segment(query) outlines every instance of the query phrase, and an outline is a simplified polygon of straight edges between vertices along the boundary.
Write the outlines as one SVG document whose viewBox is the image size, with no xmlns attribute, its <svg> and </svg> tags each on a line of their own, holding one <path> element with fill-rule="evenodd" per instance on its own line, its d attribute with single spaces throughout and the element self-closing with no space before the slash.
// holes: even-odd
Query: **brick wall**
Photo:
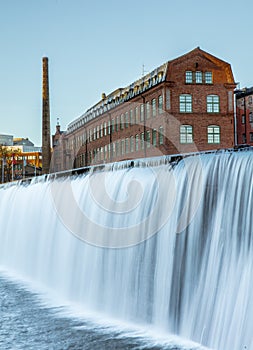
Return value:
<svg viewBox="0 0 253 350">
<path fill-rule="evenodd" d="M 167 63 L 166 78 L 145 90 L 141 91 L 133 97 L 84 123 L 72 131 L 65 134 L 62 144 L 65 149 L 65 156 L 62 150 L 62 168 L 72 168 L 92 164 L 138 158 L 157 156 L 165 154 L 174 154 L 234 147 L 234 116 L 233 93 L 235 86 L 233 75 L 229 64 L 197 48 L 189 53 Z M 182 94 L 192 95 L 192 113 L 181 112 L 179 99 Z M 193 143 L 182 143 L 180 136 L 180 125 L 187 125 L 192 127 Z M 213 113 L 207 113 L 207 98 L 211 94 L 219 97 L 219 110 Z M 219 142 L 215 143 L 208 142 L 207 126 L 214 126 L 219 127 Z M 203 83 L 196 83 L 195 77 L 191 83 L 186 82 L 186 71 L 191 71 L 194 77 L 202 71 Z M 136 107 L 138 111 L 134 123 L 130 124 L 130 112 L 135 113 Z M 121 116 L 125 116 L 123 125 L 119 125 L 117 131 L 115 124 L 118 117 L 119 123 Z M 212 82 L 206 83 L 205 78 L 206 71 L 212 74 Z M 155 70 L 146 79 L 156 79 Z M 94 139 L 94 128 L 96 132 L 99 127 L 99 134 Z M 141 117 L 142 104 L 146 105 Z M 138 135 L 138 148 L 136 148 L 136 135 Z M 140 81 L 137 86 L 133 84 L 133 89 L 139 88 Z M 146 106 L 149 102 L 149 114 Z M 114 132 L 112 128 L 112 121 L 114 121 Z M 105 134 L 104 123 L 106 123 L 106 136 Z M 155 107 L 153 107 L 152 101 L 155 101 Z M 140 141 L 144 136 L 144 142 Z M 162 102 L 161 107 L 158 101 Z M 68 158 L 66 162 L 66 153 Z M 118 148 L 122 149 L 117 152 Z"/>
</svg>

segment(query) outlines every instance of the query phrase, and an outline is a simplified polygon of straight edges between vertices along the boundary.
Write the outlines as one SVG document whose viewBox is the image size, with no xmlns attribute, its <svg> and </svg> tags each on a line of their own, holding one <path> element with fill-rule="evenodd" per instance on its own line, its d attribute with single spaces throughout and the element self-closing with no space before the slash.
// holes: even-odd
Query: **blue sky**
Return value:
<svg viewBox="0 0 253 350">
<path fill-rule="evenodd" d="M 17 137 L 28 137 L 37 145 L 41 145 L 41 114 L 42 56 L 48 56 L 49 62 L 51 128 L 54 133 L 56 122 L 59 117 L 62 129 L 66 129 L 67 125 L 99 100 L 102 92 L 109 93 L 118 87 L 125 86 L 138 79 L 142 74 L 142 64 L 148 72 L 167 61 L 183 54 L 198 46 L 231 64 L 235 79 L 241 87 L 253 85 L 253 77 L 251 66 L 253 59 L 253 49 L 251 43 L 251 28 L 253 8 L 253 0 L 245 0 L 242 4 L 227 0 L 215 0 L 208 2 L 197 0 L 182 0 L 177 2 L 169 0 L 144 1 L 132 0 L 123 1 L 73 0 L 0 0 L 0 43 L 1 47 L 0 66 L 0 133 L 11 134 Z"/>
</svg>

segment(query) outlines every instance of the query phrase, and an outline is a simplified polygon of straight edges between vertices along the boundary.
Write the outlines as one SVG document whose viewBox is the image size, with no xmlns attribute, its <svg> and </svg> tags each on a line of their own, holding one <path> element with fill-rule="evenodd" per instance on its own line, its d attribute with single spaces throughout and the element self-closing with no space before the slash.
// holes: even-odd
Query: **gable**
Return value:
<svg viewBox="0 0 253 350">
<path fill-rule="evenodd" d="M 233 75 L 232 70 L 230 64 L 204 51 L 199 48 L 193 50 L 169 62 L 166 79 L 168 81 L 179 81 L 184 78 L 184 74 L 186 70 L 193 71 L 200 71 L 204 72 L 211 71 L 213 72 L 214 82 L 219 83 L 235 84 Z"/>
</svg>

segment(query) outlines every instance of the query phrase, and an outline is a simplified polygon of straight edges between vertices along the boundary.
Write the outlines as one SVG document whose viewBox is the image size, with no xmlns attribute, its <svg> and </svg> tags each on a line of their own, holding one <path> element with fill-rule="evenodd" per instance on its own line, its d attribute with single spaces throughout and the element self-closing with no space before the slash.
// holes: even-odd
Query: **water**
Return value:
<svg viewBox="0 0 253 350">
<path fill-rule="evenodd" d="M 163 165 L 152 168 L 134 168 L 90 174 L 72 179 L 36 183 L 27 187 L 15 186 L 0 190 L 0 266 L 5 272 L 0 280 L 1 310 L 4 310 L 0 338 L 4 348 L 72 349 L 200 349 L 199 343 L 211 349 L 230 350 L 253 349 L 251 330 L 253 307 L 251 287 L 253 281 L 252 236 L 252 179 L 253 157 L 250 151 L 188 158 L 174 167 Z M 18 282 L 12 283 L 6 273 L 18 276 Z M 19 281 L 25 281 L 27 288 L 23 288 Z"/>
<path fill-rule="evenodd" d="M 135 327 L 130 328 L 128 325 L 111 320 L 111 324 L 99 315 L 92 314 L 83 316 L 79 311 L 79 317 L 77 317 L 77 312 L 66 308 L 53 306 L 50 302 L 49 295 L 35 293 L 34 286 L 29 286 L 21 282 L 14 276 L 6 275 L 6 271 L 2 271 L 0 279 L 0 307 L 1 311 L 0 344 L 0 349 L 29 349 L 33 350 L 52 349 L 58 350 L 71 349 L 82 350 L 133 349 L 160 350 L 158 349 L 177 350 L 181 349 L 190 350 L 197 350 L 201 348 L 188 341 L 184 341 L 175 336 L 160 335 L 160 339 L 149 331 L 144 332 L 143 329 Z M 33 292 L 28 287 L 32 288 Z"/>
</svg>

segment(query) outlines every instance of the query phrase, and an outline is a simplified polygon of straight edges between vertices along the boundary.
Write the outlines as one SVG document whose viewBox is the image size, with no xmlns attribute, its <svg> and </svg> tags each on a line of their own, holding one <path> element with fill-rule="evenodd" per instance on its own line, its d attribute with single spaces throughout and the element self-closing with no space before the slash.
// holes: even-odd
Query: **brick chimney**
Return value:
<svg viewBox="0 0 253 350">
<path fill-rule="evenodd" d="M 48 67 L 48 59 L 47 57 L 43 57 L 42 61 L 43 65 L 43 69 L 42 96 L 42 173 L 44 174 L 48 174 L 50 169 L 51 151 L 51 147 L 50 142 L 51 138 L 50 123 L 50 117 L 49 94 L 49 90 Z"/>
</svg>

